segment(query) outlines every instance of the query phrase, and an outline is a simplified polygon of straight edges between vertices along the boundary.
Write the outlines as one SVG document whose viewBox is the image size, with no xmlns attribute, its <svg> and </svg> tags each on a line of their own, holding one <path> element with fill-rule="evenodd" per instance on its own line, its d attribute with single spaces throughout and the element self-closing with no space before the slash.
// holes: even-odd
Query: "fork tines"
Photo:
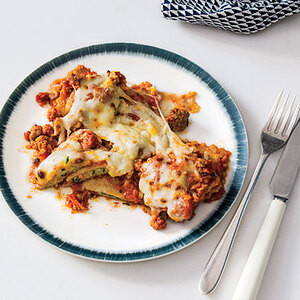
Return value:
<svg viewBox="0 0 300 300">
<path fill-rule="evenodd" d="M 264 130 L 268 131 L 272 131 L 276 134 L 280 134 L 283 137 L 288 137 L 294 126 L 298 118 L 299 113 L 300 109 L 300 104 L 295 104 L 296 94 L 290 101 L 290 91 L 282 101 L 284 91 L 282 89 L 270 113 L 269 118 L 265 126 Z M 288 105 L 289 101 L 291 103 Z"/>
</svg>

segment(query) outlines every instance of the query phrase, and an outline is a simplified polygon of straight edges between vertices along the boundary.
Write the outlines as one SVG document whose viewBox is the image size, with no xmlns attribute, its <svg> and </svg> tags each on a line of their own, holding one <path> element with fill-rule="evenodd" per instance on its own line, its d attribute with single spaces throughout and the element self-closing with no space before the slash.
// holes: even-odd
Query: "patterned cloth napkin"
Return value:
<svg viewBox="0 0 300 300">
<path fill-rule="evenodd" d="M 218 0 L 163 0 L 161 4 L 161 10 L 164 17 L 168 19 L 185 21 L 190 23 L 199 24 L 204 24 L 210 26 L 216 27 L 242 34 L 248 34 L 257 32 L 266 28 L 277 21 L 286 17 L 300 12 L 300 0 L 293 1 L 289 0 Z"/>
</svg>

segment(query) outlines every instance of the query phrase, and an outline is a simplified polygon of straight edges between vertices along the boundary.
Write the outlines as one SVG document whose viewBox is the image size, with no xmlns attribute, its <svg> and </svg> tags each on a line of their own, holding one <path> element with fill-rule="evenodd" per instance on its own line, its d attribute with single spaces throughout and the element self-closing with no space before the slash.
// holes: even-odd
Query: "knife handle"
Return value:
<svg viewBox="0 0 300 300">
<path fill-rule="evenodd" d="M 232 300 L 255 300 L 268 262 L 281 222 L 286 206 L 285 202 L 276 198 L 275 197 L 271 204 L 264 221 L 243 271 L 243 272 L 236 289 Z"/>
</svg>

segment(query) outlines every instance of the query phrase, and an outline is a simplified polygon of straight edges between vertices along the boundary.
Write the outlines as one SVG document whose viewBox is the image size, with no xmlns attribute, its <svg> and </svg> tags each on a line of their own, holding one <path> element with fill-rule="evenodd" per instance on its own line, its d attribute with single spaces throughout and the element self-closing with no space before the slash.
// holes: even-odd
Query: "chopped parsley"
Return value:
<svg viewBox="0 0 300 300">
<path fill-rule="evenodd" d="M 80 182 L 80 178 L 77 176 L 75 176 L 72 180 L 73 183 L 76 183 Z"/>
<path fill-rule="evenodd" d="M 64 162 L 65 162 L 66 165 L 69 161 L 69 156 L 67 156 Z"/>
</svg>

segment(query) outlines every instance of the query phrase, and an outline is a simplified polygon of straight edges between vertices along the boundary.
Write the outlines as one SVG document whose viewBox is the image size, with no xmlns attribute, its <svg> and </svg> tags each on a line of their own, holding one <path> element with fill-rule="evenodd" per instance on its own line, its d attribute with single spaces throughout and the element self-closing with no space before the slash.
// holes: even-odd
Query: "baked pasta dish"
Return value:
<svg viewBox="0 0 300 300">
<path fill-rule="evenodd" d="M 155 229 L 165 229 L 167 218 L 180 222 L 191 219 L 197 206 L 202 202 L 208 202 L 220 199 L 225 192 L 224 188 L 231 153 L 222 148 L 193 141 L 181 140 L 176 132 L 184 130 L 188 124 L 189 115 L 199 109 L 195 99 L 196 92 L 190 92 L 181 96 L 160 92 L 147 81 L 137 85 L 129 85 L 121 72 L 108 72 L 104 75 L 99 75 L 84 66 L 79 65 L 64 78 L 55 80 L 50 86 L 48 92 L 41 92 L 36 97 L 37 104 L 47 109 L 47 117 L 50 123 L 43 125 L 33 125 L 31 129 L 24 134 L 28 149 L 32 149 L 32 166 L 29 173 L 29 180 L 39 189 L 71 187 L 73 193 L 66 195 L 65 204 L 74 212 L 88 211 L 90 199 L 102 196 L 141 206 L 151 217 L 150 225 Z M 169 100 L 173 103 L 173 107 L 165 116 L 160 109 L 160 101 Z"/>
</svg>

